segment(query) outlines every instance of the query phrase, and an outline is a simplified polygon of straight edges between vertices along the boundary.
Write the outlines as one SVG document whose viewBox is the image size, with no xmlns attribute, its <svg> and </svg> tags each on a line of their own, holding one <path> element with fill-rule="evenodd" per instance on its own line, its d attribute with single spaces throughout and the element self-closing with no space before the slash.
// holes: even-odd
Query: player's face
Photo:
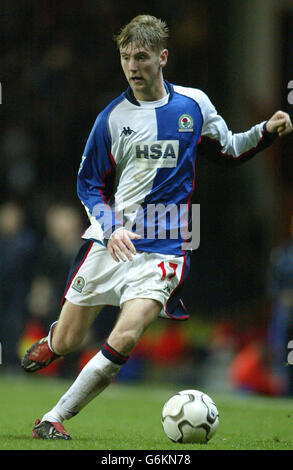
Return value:
<svg viewBox="0 0 293 470">
<path fill-rule="evenodd" d="M 134 44 L 130 43 L 125 48 L 121 48 L 120 52 L 122 68 L 128 82 L 131 87 L 136 98 L 140 100 L 156 100 L 162 98 L 164 95 L 164 88 L 162 74 L 162 68 L 166 65 L 168 52 L 166 49 L 159 53 L 146 47 L 138 47 Z"/>
</svg>

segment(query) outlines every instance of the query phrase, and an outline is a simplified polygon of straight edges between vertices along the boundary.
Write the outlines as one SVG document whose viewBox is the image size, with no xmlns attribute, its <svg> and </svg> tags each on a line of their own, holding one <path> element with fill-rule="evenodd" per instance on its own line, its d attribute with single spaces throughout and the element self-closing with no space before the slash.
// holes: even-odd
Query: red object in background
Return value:
<svg viewBox="0 0 293 470">
<path fill-rule="evenodd" d="M 250 343 L 241 350 L 232 361 L 229 372 L 229 377 L 232 384 L 238 388 L 260 394 L 272 396 L 278 396 L 283 393 L 283 387 L 281 381 L 270 371 L 268 365 L 263 361 L 261 350 L 261 345 L 254 343 Z"/>
<path fill-rule="evenodd" d="M 78 368 L 78 373 L 82 372 L 81 371 L 90 359 L 95 356 L 98 352 L 98 349 L 96 348 L 90 348 L 92 349 L 87 349 L 82 352 L 78 360 L 77 366 Z"/>
<path fill-rule="evenodd" d="M 47 333 L 42 322 L 33 319 L 28 321 L 24 331 L 20 339 L 18 347 L 19 355 L 22 358 L 26 352 L 34 343 L 47 335 Z M 50 376 L 54 375 L 58 373 L 62 364 L 62 359 L 58 359 L 53 362 L 48 366 L 35 373 L 43 376 Z"/>
<path fill-rule="evenodd" d="M 186 349 L 186 340 L 183 335 L 178 326 L 168 325 L 164 330 L 161 335 L 157 338 L 157 341 L 152 345 L 152 349 L 149 353 L 149 357 L 153 362 L 158 363 L 170 364 L 174 363 L 182 358 Z"/>
<path fill-rule="evenodd" d="M 147 332 L 143 336 L 137 344 L 131 354 L 131 358 L 146 359 L 157 364 L 172 364 L 181 359 L 185 354 L 187 346 L 187 341 L 182 332 L 178 326 L 167 325 L 165 329 L 158 335 L 154 337 Z M 89 360 L 98 352 L 98 348 L 90 348 L 81 353 L 78 364 L 79 373 Z"/>
</svg>

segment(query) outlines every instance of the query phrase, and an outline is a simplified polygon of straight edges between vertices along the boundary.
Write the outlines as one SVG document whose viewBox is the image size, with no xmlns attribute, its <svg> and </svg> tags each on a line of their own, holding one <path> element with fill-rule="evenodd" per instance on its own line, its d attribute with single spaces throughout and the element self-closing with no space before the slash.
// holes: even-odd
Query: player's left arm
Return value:
<svg viewBox="0 0 293 470">
<path fill-rule="evenodd" d="M 282 137 L 287 135 L 291 133 L 293 129 L 292 123 L 289 114 L 283 111 L 276 111 L 278 112 L 274 113 L 272 117 L 267 121 L 266 126 L 267 131 L 272 134 L 278 134 L 278 136 Z"/>
<path fill-rule="evenodd" d="M 246 132 L 238 133 L 234 133 L 228 129 L 227 125 L 224 119 L 219 115 L 207 96 L 201 91 L 199 102 L 203 117 L 203 122 L 201 140 L 198 147 L 198 151 L 214 162 L 230 166 L 234 166 L 244 163 L 252 158 L 258 153 L 272 144 L 276 138 L 285 136 L 292 132 L 292 125 L 291 120 L 288 114 L 282 111 L 278 111 L 268 120 L 255 125 Z"/>
</svg>

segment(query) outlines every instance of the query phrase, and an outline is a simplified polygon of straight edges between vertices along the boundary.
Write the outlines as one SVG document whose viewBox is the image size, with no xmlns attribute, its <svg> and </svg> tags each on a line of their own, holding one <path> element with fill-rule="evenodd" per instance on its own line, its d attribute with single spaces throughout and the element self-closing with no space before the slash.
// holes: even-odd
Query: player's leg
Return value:
<svg viewBox="0 0 293 470">
<path fill-rule="evenodd" d="M 133 299 L 124 303 L 119 317 L 116 324 L 107 341 L 102 348 L 86 365 L 70 388 L 62 397 L 54 408 L 43 416 L 42 421 L 38 426 L 34 428 L 34 432 L 39 432 L 40 426 L 44 429 L 49 427 L 48 422 L 61 424 L 64 420 L 69 419 L 74 416 L 88 403 L 108 386 L 116 375 L 122 366 L 127 360 L 131 352 L 148 326 L 157 318 L 162 306 L 158 301 L 151 299 Z M 41 433 L 39 437 L 45 437 Z"/>
<path fill-rule="evenodd" d="M 131 300 L 125 302 L 122 307 L 121 312 L 116 324 L 108 338 L 107 343 L 118 352 L 124 356 L 128 356 L 131 352 L 144 332 L 151 323 L 156 319 L 162 308 L 162 304 L 155 300 L 143 298 L 139 298 Z"/>
<path fill-rule="evenodd" d="M 75 305 L 66 299 L 62 309 L 58 321 L 53 324 L 47 337 L 43 338 L 32 345 L 26 353 L 22 360 L 22 366 L 26 372 L 34 372 L 47 366 L 52 362 L 62 356 L 76 349 L 82 341 L 94 320 L 103 307 L 103 306 L 88 307 Z"/>
<path fill-rule="evenodd" d="M 51 346 L 53 351 L 57 354 L 63 356 L 76 349 L 83 340 L 85 336 L 99 312 L 102 310 L 103 306 L 96 306 L 92 307 L 75 305 L 68 300 L 66 300 L 61 311 L 59 318 L 51 338 Z"/>
<path fill-rule="evenodd" d="M 101 257 L 101 249 L 98 248 L 98 244 L 91 241 L 86 241 L 81 247 L 73 263 L 69 273 L 65 290 L 64 302 L 58 322 L 52 323 L 48 336 L 38 341 L 32 345 L 26 353 L 22 360 L 22 366 L 26 372 L 35 372 L 47 366 L 53 361 L 59 357 L 75 349 L 81 342 L 95 317 L 102 307 L 93 306 L 93 299 L 88 300 L 87 296 L 84 293 L 86 284 L 85 279 L 92 280 L 97 272 L 96 265 L 100 267 L 99 273 L 103 276 L 104 271 L 102 266 L 108 266 L 103 252 Z M 104 302 L 97 300 L 96 305 Z M 79 306 L 86 304 L 89 306 Z"/>
</svg>

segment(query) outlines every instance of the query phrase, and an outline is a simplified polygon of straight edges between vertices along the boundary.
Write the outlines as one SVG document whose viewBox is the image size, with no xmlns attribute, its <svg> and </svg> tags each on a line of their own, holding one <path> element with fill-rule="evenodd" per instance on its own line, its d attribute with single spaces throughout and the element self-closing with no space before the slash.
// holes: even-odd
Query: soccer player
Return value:
<svg viewBox="0 0 293 470">
<path fill-rule="evenodd" d="M 104 306 L 109 304 L 122 307 L 117 322 L 100 351 L 88 362 L 69 389 L 52 409 L 36 422 L 32 434 L 33 438 L 52 439 L 71 439 L 62 423 L 75 415 L 88 403 L 108 386 L 123 365 L 148 326 L 159 316 L 178 320 L 187 319 L 188 315 L 180 298 L 180 290 L 189 270 L 190 251 L 186 245 L 191 196 L 194 186 L 196 153 L 201 152 L 232 165 L 243 163 L 268 146 L 279 136 L 285 136 L 293 130 L 288 113 L 278 111 L 268 120 L 256 125 L 246 132 L 233 135 L 204 92 L 197 89 L 173 85 L 162 78 L 168 55 L 167 44 L 168 30 L 164 22 L 150 15 L 138 15 L 115 38 L 120 54 L 122 68 L 129 85 L 128 89 L 108 105 L 98 116 L 87 141 L 78 175 L 77 192 L 91 223 L 82 237 L 87 240 L 80 250 L 68 279 L 62 308 L 58 321 L 51 326 L 48 336 L 34 344 L 27 352 L 22 361 L 23 368 L 28 372 L 36 371 L 73 350 L 80 344 L 96 316 Z M 155 214 L 158 205 L 167 209 Z M 174 228 L 179 228 L 175 237 Z"/>
</svg>

